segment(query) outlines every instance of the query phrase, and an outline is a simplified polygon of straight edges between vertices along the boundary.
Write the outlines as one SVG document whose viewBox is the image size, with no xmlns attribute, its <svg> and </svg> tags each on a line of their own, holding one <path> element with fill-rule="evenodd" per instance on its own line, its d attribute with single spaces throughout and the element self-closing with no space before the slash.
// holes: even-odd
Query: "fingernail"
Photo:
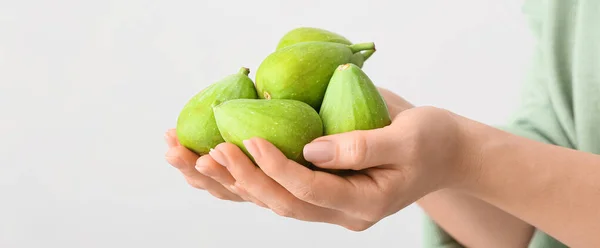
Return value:
<svg viewBox="0 0 600 248">
<path fill-rule="evenodd" d="M 224 166 L 223 164 L 216 160 L 214 156 L 211 154 L 215 154 L 214 153 L 210 153 L 215 149 L 213 148 L 211 148 L 208 155 L 204 155 L 207 156 L 213 159 L 218 165 L 223 166 Z M 205 167 L 207 163 L 206 161 L 200 159 L 206 159 L 201 157 L 196 161 L 196 164 L 202 166 L 200 167 Z M 223 154 L 220 151 L 218 152 L 221 154 Z"/>
<path fill-rule="evenodd" d="M 215 161 L 225 167 L 229 166 L 228 165 L 228 163 L 227 159 L 224 154 L 220 151 L 216 149 L 210 149 L 209 154 Z"/>
<path fill-rule="evenodd" d="M 330 161 L 334 158 L 335 153 L 334 144 L 328 141 L 316 141 L 318 142 L 309 143 L 304 147 L 303 152 L 305 159 L 311 162 L 316 163 L 322 163 Z"/>
<path fill-rule="evenodd" d="M 252 140 L 244 140 L 243 143 L 245 147 L 252 156 L 255 159 L 259 159 L 259 158 L 261 155 L 260 149 L 258 147 Z"/>
<path fill-rule="evenodd" d="M 200 173 L 205 176 L 212 178 L 214 177 L 211 173 L 210 175 L 210 170 L 206 170 L 207 167 L 203 166 L 196 165 L 195 167 L 196 171 Z"/>
<path fill-rule="evenodd" d="M 235 194 L 240 195 L 240 194 L 237 187 L 234 185 L 229 185 L 229 188 L 231 192 Z"/>
<path fill-rule="evenodd" d="M 206 168 L 205 163 L 199 163 L 200 159 L 199 158 L 196 162 L 195 167 L 196 170 L 203 174 L 204 168 Z"/>
</svg>

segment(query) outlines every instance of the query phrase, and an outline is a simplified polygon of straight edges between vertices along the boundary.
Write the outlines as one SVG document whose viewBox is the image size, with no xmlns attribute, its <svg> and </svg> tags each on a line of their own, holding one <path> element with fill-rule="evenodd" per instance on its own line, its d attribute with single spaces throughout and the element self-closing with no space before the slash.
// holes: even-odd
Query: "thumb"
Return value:
<svg viewBox="0 0 600 248">
<path fill-rule="evenodd" d="M 397 135 L 392 134 L 388 126 L 383 128 L 368 130 L 360 130 L 320 137 L 305 146 L 303 152 L 305 159 L 318 167 L 326 169 L 341 169 L 360 170 L 393 162 L 394 152 L 397 148 L 395 140 Z"/>
</svg>

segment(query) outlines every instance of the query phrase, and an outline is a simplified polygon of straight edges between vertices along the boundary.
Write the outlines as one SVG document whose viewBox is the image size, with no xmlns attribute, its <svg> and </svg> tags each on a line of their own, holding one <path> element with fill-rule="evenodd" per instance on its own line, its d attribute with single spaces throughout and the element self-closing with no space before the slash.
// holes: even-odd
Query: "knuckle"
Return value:
<svg viewBox="0 0 600 248">
<path fill-rule="evenodd" d="M 256 170 L 260 170 L 267 175 L 274 178 L 279 177 L 282 175 L 285 175 L 286 171 L 286 165 L 288 165 L 288 161 L 282 161 L 278 159 L 268 158 L 263 158 L 262 161 L 256 160 L 257 164 L 261 166 L 256 168 L 258 169 Z M 279 165 L 277 166 L 272 166 L 274 165 Z"/>
<path fill-rule="evenodd" d="M 345 148 L 345 152 L 344 156 L 348 159 L 350 163 L 355 164 L 361 164 L 365 162 L 366 158 L 366 154 L 368 154 L 368 148 L 366 140 L 362 132 L 356 131 L 354 136 L 354 140 L 348 143 Z"/>
<path fill-rule="evenodd" d="M 306 185 L 308 186 L 303 186 L 298 189 L 295 195 L 302 200 L 309 202 L 311 202 L 315 200 L 315 193 L 310 186 Z"/>
<path fill-rule="evenodd" d="M 303 184 L 296 189 L 294 195 L 300 199 L 304 201 L 310 202 L 314 202 L 317 199 L 314 188 L 319 188 L 315 186 L 315 174 L 313 173 L 309 179 Z"/>
</svg>

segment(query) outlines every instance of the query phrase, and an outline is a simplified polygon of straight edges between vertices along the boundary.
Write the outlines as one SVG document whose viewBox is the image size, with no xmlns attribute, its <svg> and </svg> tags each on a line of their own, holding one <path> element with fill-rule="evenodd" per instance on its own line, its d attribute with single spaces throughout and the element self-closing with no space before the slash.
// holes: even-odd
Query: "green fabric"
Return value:
<svg viewBox="0 0 600 248">
<path fill-rule="evenodd" d="M 498 127 L 511 133 L 539 141 L 593 153 L 600 154 L 600 0 L 526 0 L 522 8 L 529 19 L 532 32 L 536 38 L 536 47 L 531 68 L 523 88 L 523 94 L 520 106 L 506 125 Z M 447 248 L 463 247 L 430 219 L 426 216 L 424 224 L 425 232 L 424 247 Z M 537 230 L 530 243 L 530 248 L 549 248 L 568 247 L 541 231 Z"/>
</svg>

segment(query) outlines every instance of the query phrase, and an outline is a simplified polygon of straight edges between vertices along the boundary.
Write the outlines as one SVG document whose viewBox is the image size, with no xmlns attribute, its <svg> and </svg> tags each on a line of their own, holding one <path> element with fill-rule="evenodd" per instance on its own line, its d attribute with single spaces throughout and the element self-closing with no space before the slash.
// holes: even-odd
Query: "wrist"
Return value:
<svg viewBox="0 0 600 248">
<path fill-rule="evenodd" d="M 423 156 L 419 157 L 428 169 L 426 174 L 430 182 L 435 182 L 430 189 L 431 192 L 444 189 L 462 190 L 474 184 L 478 180 L 481 163 L 481 152 L 477 143 L 480 142 L 478 138 L 478 134 L 473 133 L 473 125 L 472 121 L 459 115 L 447 110 L 438 108 L 428 108 L 422 111 L 428 111 L 434 117 L 427 120 L 425 125 L 429 126 L 423 129 L 423 136 L 428 138 L 420 139 L 422 144 L 423 140 L 432 141 L 423 143 L 418 149 Z"/>
<path fill-rule="evenodd" d="M 456 147 L 452 150 L 456 155 L 451 168 L 452 181 L 448 184 L 446 188 L 461 191 L 467 193 L 481 186 L 481 182 L 486 151 L 487 143 L 491 141 L 497 141 L 498 137 L 494 137 L 493 128 L 489 127 L 477 122 L 459 115 L 452 113 L 451 115 L 456 127 L 457 138 Z"/>
<path fill-rule="evenodd" d="M 522 140 L 515 136 L 498 129 L 461 116 L 456 116 L 460 129 L 460 162 L 457 166 L 463 174 L 459 179 L 458 183 L 454 184 L 454 189 L 481 199 L 486 199 L 492 195 L 496 194 L 497 187 L 501 187 L 507 183 L 519 183 L 519 178 L 525 171 L 514 168 L 513 164 L 518 160 L 525 159 L 524 157 L 519 157 L 521 152 L 527 148 L 522 146 Z"/>
</svg>

